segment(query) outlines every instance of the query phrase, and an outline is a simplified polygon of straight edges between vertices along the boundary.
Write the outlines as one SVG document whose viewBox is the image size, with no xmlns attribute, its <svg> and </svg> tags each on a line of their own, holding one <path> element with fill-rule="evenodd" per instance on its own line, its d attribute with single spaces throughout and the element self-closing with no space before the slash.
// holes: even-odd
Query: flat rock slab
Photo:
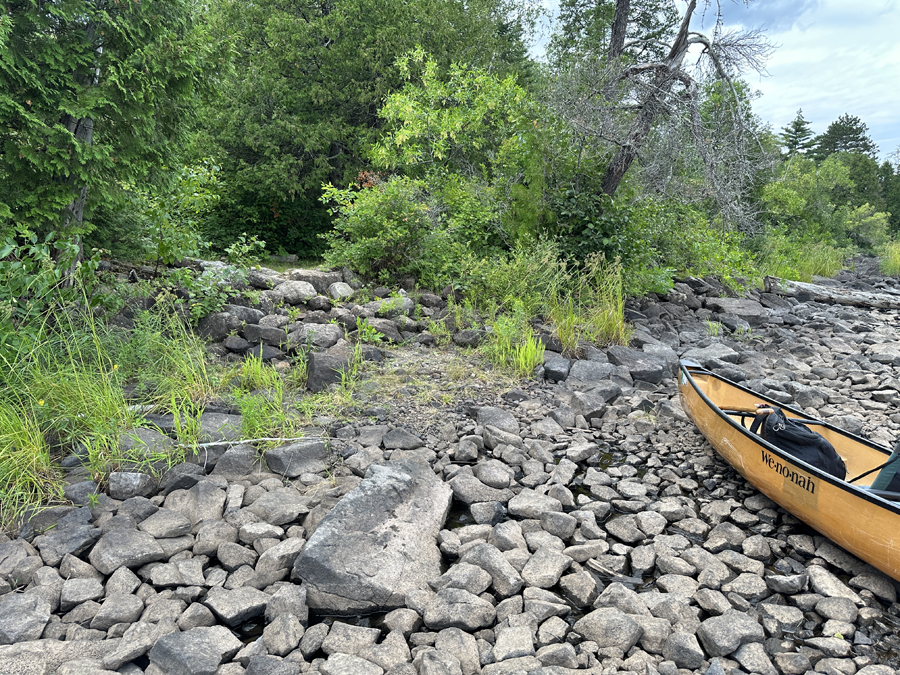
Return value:
<svg viewBox="0 0 900 675">
<path fill-rule="evenodd" d="M 369 467 L 364 480 L 343 498 L 321 522 L 294 563 L 294 574 L 304 582 L 309 607 L 343 614 L 385 611 L 405 606 L 405 595 L 412 590 L 428 588 L 427 581 L 441 575 L 441 554 L 437 544 L 437 536 L 448 516 L 453 491 L 426 466 L 413 462 L 403 461 Z"/>
</svg>

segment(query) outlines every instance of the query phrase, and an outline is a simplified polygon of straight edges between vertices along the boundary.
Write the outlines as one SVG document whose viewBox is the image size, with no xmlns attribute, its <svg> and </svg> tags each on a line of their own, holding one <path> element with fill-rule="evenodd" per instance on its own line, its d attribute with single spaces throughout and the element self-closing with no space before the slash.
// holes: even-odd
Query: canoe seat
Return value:
<svg viewBox="0 0 900 675">
<path fill-rule="evenodd" d="M 880 470 L 878 474 L 869 487 L 870 490 L 889 490 L 889 487 L 900 469 L 900 441 L 894 447 L 890 457 Z"/>
</svg>

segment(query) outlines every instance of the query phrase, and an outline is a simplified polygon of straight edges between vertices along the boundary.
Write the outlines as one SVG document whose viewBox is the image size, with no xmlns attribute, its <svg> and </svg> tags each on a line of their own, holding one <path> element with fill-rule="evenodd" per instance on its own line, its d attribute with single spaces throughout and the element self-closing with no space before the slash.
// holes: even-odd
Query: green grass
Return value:
<svg viewBox="0 0 900 675">
<path fill-rule="evenodd" d="M 881 250 L 879 263 L 882 274 L 889 276 L 900 276 L 900 241 L 895 241 L 887 243 Z"/>
<path fill-rule="evenodd" d="M 813 242 L 796 240 L 781 236 L 772 235 L 767 238 L 765 244 L 758 257 L 758 267 L 761 275 L 805 282 L 809 282 L 815 276 L 832 277 L 842 268 L 847 251 L 822 242 Z"/>
<path fill-rule="evenodd" d="M 485 355 L 494 365 L 508 370 L 519 376 L 529 376 L 537 365 L 543 363 L 544 345 L 535 339 L 522 303 L 516 303 L 510 313 L 498 315 L 491 325 L 491 332 L 481 349 Z"/>
</svg>

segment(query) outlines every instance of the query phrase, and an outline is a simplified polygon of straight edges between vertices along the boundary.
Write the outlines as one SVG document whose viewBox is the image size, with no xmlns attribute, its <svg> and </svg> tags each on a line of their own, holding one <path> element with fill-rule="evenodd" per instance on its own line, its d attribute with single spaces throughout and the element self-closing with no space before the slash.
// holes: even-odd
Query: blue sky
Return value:
<svg viewBox="0 0 900 675">
<path fill-rule="evenodd" d="M 778 46 L 768 63 L 768 77 L 748 76 L 749 82 L 763 94 L 754 104 L 755 111 L 777 131 L 789 123 L 800 107 L 815 133 L 821 133 L 843 113 L 855 115 L 867 124 L 871 136 L 878 146 L 882 160 L 900 146 L 900 2 L 893 0 L 758 0 L 746 6 L 729 2 L 722 5 L 725 24 L 767 28 L 768 38 Z"/>
<path fill-rule="evenodd" d="M 845 113 L 859 117 L 867 126 L 882 159 L 900 147 L 900 0 L 755 0 L 747 5 L 731 0 L 720 0 L 724 19 L 727 26 L 761 27 L 777 48 L 767 63 L 768 76 L 761 77 L 751 70 L 745 76 L 749 83 L 763 94 L 753 103 L 756 113 L 777 132 L 791 121 L 800 108 L 815 134 L 823 133 L 829 124 Z M 707 24 L 715 20 L 715 0 L 706 14 Z M 553 13 L 558 5 L 556 0 L 545 0 L 545 6 Z M 710 30 L 711 26 L 699 27 L 699 18 L 692 27 L 696 30 Z M 543 53 L 543 45 L 537 45 L 534 53 Z"/>
</svg>

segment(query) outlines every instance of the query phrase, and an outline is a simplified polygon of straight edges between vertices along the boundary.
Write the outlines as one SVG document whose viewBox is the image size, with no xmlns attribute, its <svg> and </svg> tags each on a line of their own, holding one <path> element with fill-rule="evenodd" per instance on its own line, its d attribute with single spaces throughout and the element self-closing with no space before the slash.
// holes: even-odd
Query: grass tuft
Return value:
<svg viewBox="0 0 900 675">
<path fill-rule="evenodd" d="M 879 263 L 882 274 L 889 276 L 900 276 L 900 241 L 894 241 L 886 244 L 881 250 Z"/>
</svg>

